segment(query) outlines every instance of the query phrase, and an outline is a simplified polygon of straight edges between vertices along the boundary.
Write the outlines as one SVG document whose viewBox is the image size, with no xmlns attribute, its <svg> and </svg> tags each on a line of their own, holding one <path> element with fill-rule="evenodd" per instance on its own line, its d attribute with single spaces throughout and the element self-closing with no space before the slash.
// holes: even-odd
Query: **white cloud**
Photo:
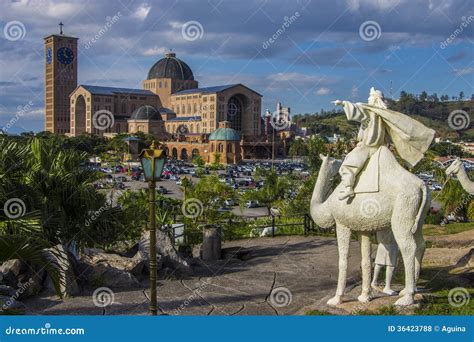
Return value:
<svg viewBox="0 0 474 342">
<path fill-rule="evenodd" d="M 154 46 L 154 47 L 147 49 L 144 51 L 143 51 L 142 55 L 147 56 L 160 56 L 164 55 L 167 50 L 163 47 Z"/>
<path fill-rule="evenodd" d="M 468 68 L 455 69 L 454 72 L 456 76 L 462 76 L 467 75 L 473 73 L 474 73 L 474 67 L 466 67 Z"/>
<path fill-rule="evenodd" d="M 331 93 L 331 90 L 330 89 L 325 87 L 322 87 L 318 89 L 315 93 L 316 95 L 321 96 L 327 95 Z"/>
<path fill-rule="evenodd" d="M 147 16 L 151 9 L 151 8 L 152 7 L 145 3 L 143 3 L 138 7 L 132 15 L 132 17 L 142 20 L 146 19 Z"/>
</svg>

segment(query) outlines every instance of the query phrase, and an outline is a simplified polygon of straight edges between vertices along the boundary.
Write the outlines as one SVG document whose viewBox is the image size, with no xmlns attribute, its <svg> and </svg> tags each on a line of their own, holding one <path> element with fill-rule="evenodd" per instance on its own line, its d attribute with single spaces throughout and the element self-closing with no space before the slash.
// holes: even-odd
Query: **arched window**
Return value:
<svg viewBox="0 0 474 342">
<path fill-rule="evenodd" d="M 139 132 L 143 132 L 144 130 L 144 126 L 142 125 L 138 125 L 138 130 Z"/>
<path fill-rule="evenodd" d="M 232 151 L 232 144 L 227 144 L 227 153 L 231 153 Z"/>
<path fill-rule="evenodd" d="M 197 105 L 198 104 L 194 103 L 194 113 L 197 113 Z"/>
<path fill-rule="evenodd" d="M 191 104 L 188 104 L 188 109 L 187 114 L 190 114 L 191 112 Z"/>
<path fill-rule="evenodd" d="M 223 145 L 221 142 L 218 146 L 218 152 L 223 152 Z"/>
<path fill-rule="evenodd" d="M 195 133 L 194 130 L 194 126 L 192 123 L 190 126 L 190 133 Z"/>
<path fill-rule="evenodd" d="M 162 88 L 162 82 L 160 80 L 159 84 L 159 88 Z"/>
<path fill-rule="evenodd" d="M 182 108 L 182 114 L 185 114 L 186 113 L 185 109 L 185 105 L 183 103 Z"/>
</svg>

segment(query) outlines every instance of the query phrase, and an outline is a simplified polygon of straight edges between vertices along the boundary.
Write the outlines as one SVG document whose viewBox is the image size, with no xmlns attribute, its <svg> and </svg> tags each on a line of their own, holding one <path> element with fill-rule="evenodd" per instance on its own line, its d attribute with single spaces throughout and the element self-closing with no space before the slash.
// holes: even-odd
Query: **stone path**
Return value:
<svg viewBox="0 0 474 342">
<path fill-rule="evenodd" d="M 302 308 L 320 305 L 333 295 L 336 288 L 338 261 L 336 240 L 332 238 L 293 236 L 289 237 L 261 238 L 236 241 L 225 243 L 223 259 L 216 263 L 206 264 L 195 258 L 194 275 L 185 279 L 160 279 L 158 290 L 158 305 L 162 314 L 177 315 L 284 315 L 300 313 Z M 85 291 L 83 295 L 61 301 L 54 297 L 39 296 L 26 301 L 27 314 L 54 315 L 62 314 L 71 315 L 148 315 L 148 295 L 147 284 L 143 282 L 143 289 L 118 290 L 114 289 L 114 302 L 109 306 L 102 308 L 95 306 L 92 299 L 93 289 Z M 348 272 L 348 285 L 357 283 L 360 278 L 360 255 L 358 243 L 352 242 L 350 252 Z"/>
</svg>

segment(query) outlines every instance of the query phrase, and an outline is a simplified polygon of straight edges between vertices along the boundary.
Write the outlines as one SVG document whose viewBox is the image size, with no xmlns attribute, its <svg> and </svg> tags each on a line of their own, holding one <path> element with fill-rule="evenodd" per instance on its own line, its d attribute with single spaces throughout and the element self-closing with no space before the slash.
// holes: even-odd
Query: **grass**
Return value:
<svg viewBox="0 0 474 342">
<path fill-rule="evenodd" d="M 456 234 L 465 231 L 474 229 L 474 222 L 468 222 L 466 223 L 451 223 L 444 226 L 428 224 L 423 226 L 424 236 L 430 236 L 445 235 Z"/>
<path fill-rule="evenodd" d="M 331 313 L 323 311 L 318 310 L 314 309 L 316 310 L 311 310 L 305 313 L 305 315 L 312 316 L 323 316 L 332 315 Z"/>
</svg>

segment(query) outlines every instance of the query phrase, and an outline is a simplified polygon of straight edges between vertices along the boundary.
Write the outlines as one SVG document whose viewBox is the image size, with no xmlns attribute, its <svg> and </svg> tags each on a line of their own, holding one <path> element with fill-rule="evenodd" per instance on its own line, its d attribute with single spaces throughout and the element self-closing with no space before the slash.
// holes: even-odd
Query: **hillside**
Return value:
<svg viewBox="0 0 474 342">
<path fill-rule="evenodd" d="M 473 107 L 474 101 L 470 100 L 464 101 L 423 101 L 412 95 L 409 95 L 397 101 L 388 101 L 389 108 L 406 114 L 412 117 L 435 130 L 438 136 L 444 139 L 474 141 L 474 112 Z M 353 132 L 357 131 L 357 125 L 348 122 L 343 112 L 328 112 L 322 111 L 321 113 L 297 115 L 294 115 L 293 119 L 298 127 L 307 127 L 311 133 L 318 133 L 329 137 L 335 133 L 345 136 L 350 136 Z M 449 114 L 455 110 L 464 110 L 471 118 L 469 129 L 455 130 L 450 127 L 448 123 Z"/>
</svg>

